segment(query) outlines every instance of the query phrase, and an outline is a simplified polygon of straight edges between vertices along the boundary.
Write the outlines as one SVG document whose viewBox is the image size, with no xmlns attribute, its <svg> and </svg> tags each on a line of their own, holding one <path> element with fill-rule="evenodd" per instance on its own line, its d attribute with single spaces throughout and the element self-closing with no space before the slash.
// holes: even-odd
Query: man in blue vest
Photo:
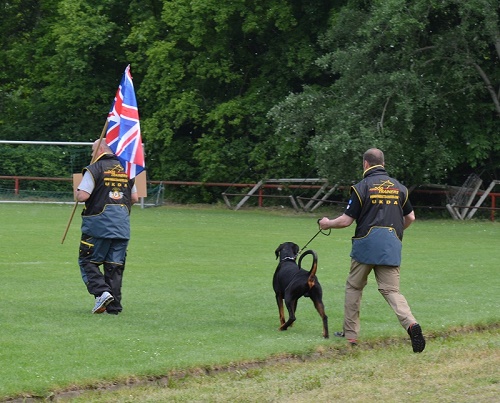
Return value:
<svg viewBox="0 0 500 403">
<path fill-rule="evenodd" d="M 92 313 L 98 314 L 106 312 L 110 314 L 117 314 L 122 311 L 121 298 L 121 288 L 127 248 L 130 237 L 130 217 L 131 206 L 138 201 L 138 197 L 134 179 L 130 180 L 119 161 L 104 140 L 99 140 L 93 143 L 93 162 L 83 170 L 83 178 L 75 193 L 75 199 L 79 202 L 85 202 L 85 207 L 82 212 L 81 240 L 78 259 L 83 280 L 87 286 L 88 292 L 95 296 L 95 304 Z M 103 272 L 99 269 L 102 264 Z"/>
<path fill-rule="evenodd" d="M 425 347 L 425 340 L 420 326 L 415 319 L 405 298 L 400 292 L 400 269 L 403 233 L 416 218 L 408 196 L 408 190 L 394 178 L 389 177 L 384 167 L 384 155 L 381 150 L 373 148 L 366 151 L 363 156 L 363 179 L 351 188 L 351 194 L 347 207 L 342 215 L 334 219 L 324 217 L 319 221 L 320 229 L 336 229 L 348 227 L 356 220 L 355 234 L 352 239 L 351 268 L 346 282 L 343 332 L 335 332 L 335 336 L 344 337 L 352 344 L 356 346 L 360 329 L 360 307 L 363 290 L 367 283 L 368 276 L 373 269 L 379 291 L 394 311 L 400 323 L 410 336 L 414 352 L 422 352 Z"/>
</svg>

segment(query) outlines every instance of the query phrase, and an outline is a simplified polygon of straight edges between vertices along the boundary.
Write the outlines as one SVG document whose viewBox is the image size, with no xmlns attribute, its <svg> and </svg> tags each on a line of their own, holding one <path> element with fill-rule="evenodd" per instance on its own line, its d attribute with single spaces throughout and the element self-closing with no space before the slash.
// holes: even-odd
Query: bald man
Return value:
<svg viewBox="0 0 500 403">
<path fill-rule="evenodd" d="M 383 151 L 372 147 L 363 154 L 363 179 L 351 188 L 351 194 L 347 207 L 342 215 L 334 219 L 324 217 L 319 221 L 320 229 L 338 229 L 348 227 L 356 220 L 355 234 L 352 239 L 351 260 L 351 268 L 346 282 L 343 331 L 334 333 L 337 337 L 345 337 L 351 345 L 357 345 L 360 329 L 360 309 L 362 294 L 369 274 L 373 270 L 378 285 L 378 289 L 395 313 L 401 325 L 409 334 L 414 352 L 422 352 L 425 347 L 425 340 L 420 326 L 413 315 L 406 299 L 400 292 L 400 269 L 403 233 L 416 218 L 405 187 L 386 173 Z"/>
</svg>

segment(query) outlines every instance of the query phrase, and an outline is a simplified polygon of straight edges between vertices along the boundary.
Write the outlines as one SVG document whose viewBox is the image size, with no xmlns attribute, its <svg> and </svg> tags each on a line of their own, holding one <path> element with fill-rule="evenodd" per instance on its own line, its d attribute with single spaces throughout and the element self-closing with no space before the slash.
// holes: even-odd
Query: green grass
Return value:
<svg viewBox="0 0 500 403">
<path fill-rule="evenodd" d="M 115 390 L 102 390 L 60 395 L 61 402 L 70 399 L 75 403 L 128 402 L 261 402 L 367 402 L 378 401 L 390 403 L 398 403 L 403 401 L 420 402 L 481 402 L 488 403 L 497 401 L 500 388 L 498 369 L 500 362 L 500 332 L 497 330 L 431 339 L 431 347 L 423 354 L 417 355 L 409 354 L 407 346 L 401 344 L 387 345 L 382 348 L 359 348 L 349 351 L 342 349 L 327 352 L 309 359 L 291 359 L 265 365 L 240 367 L 234 370 L 208 374 L 200 373 L 179 378 L 151 382 L 131 387 L 123 386 Z"/>
<path fill-rule="evenodd" d="M 94 302 L 81 281 L 77 264 L 80 219 L 77 213 L 63 245 L 61 239 L 72 208 L 67 205 L 34 205 L 0 204 L 1 277 L 0 286 L 0 398 L 24 395 L 46 396 L 52 391 L 86 387 L 196 368 L 208 368 L 290 354 L 301 355 L 345 347 L 342 339 L 321 339 L 321 322 L 309 299 L 300 299 L 296 324 L 288 332 L 278 332 L 278 315 L 271 283 L 276 264 L 274 249 L 283 241 L 294 241 L 302 247 L 317 231 L 316 219 L 321 215 L 300 214 L 288 211 L 231 211 L 222 207 L 171 207 L 144 209 L 135 207 L 132 216 L 132 234 L 123 288 L 124 311 L 119 317 L 89 314 Z M 486 221 L 458 222 L 448 221 L 418 221 L 405 233 L 402 273 L 402 290 L 427 335 L 439 337 L 453 329 L 471 325 L 499 324 L 500 286 L 498 279 L 498 247 L 500 243 L 500 224 Z M 324 290 L 324 300 L 332 331 L 342 328 L 343 290 L 349 264 L 350 239 L 354 228 L 333 231 L 330 237 L 318 236 L 309 246 L 319 254 L 318 276 Z M 413 357 L 404 331 L 376 288 L 372 277 L 363 296 L 361 344 L 377 343 L 389 339 L 404 346 L 409 357 Z M 432 351 L 432 339 L 427 349 Z"/>
</svg>

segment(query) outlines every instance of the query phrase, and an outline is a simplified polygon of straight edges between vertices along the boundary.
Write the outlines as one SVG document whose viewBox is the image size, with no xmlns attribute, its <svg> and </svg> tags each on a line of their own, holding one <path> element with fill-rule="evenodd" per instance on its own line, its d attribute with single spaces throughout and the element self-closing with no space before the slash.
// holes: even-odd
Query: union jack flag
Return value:
<svg viewBox="0 0 500 403">
<path fill-rule="evenodd" d="M 145 164 L 138 110 L 134 89 L 132 77 L 130 71 L 130 64 L 126 68 L 116 94 L 108 116 L 108 126 L 106 134 L 106 142 L 121 162 L 130 179 L 132 179 L 145 169 Z"/>
</svg>

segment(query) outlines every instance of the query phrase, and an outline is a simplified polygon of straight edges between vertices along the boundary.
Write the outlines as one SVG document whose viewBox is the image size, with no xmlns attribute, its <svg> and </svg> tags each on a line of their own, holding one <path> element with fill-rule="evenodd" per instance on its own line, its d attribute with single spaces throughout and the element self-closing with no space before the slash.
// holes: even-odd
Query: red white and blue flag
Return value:
<svg viewBox="0 0 500 403">
<path fill-rule="evenodd" d="M 130 71 L 130 64 L 126 68 L 116 94 L 108 116 L 108 126 L 106 134 L 106 142 L 121 162 L 130 179 L 132 179 L 145 169 L 145 164 L 138 110 L 134 89 L 132 77 Z"/>
</svg>

